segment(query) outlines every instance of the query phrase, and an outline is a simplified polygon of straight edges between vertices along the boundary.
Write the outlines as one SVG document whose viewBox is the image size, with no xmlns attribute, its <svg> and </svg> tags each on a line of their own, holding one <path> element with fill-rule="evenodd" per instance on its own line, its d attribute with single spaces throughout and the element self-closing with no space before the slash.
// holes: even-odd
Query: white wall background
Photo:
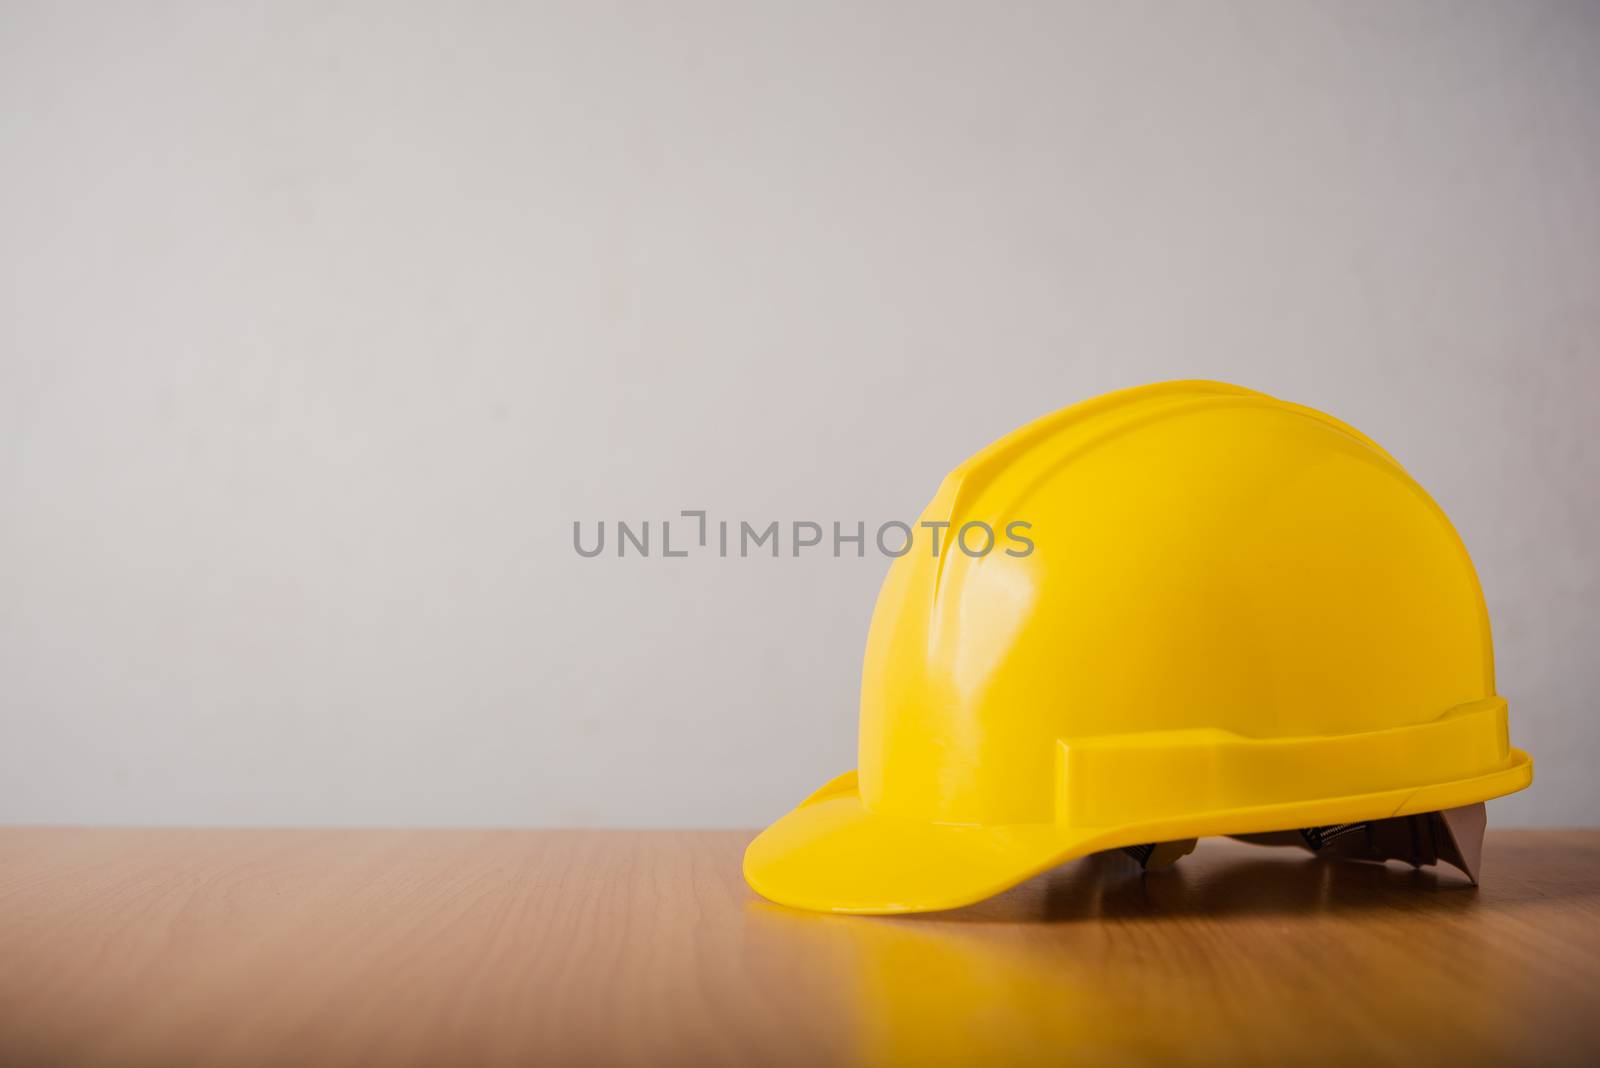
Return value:
<svg viewBox="0 0 1600 1068">
<path fill-rule="evenodd" d="M 1514 735 L 1539 761 L 1535 788 L 1492 807 L 1495 823 L 1600 823 L 1596 407 L 1600 397 L 1600 6 L 1594 3 L 812 4 L 0 3 L 0 821 L 196 823 L 758 825 L 852 762 L 859 658 L 883 559 L 580 560 L 571 547 L 572 520 L 663 518 L 697 506 L 732 519 L 912 519 L 948 467 L 1020 422 L 1102 390 L 1169 377 L 1221 377 L 1330 410 L 1380 439 L 1447 508 L 1476 558 L 1491 606 Z"/>
</svg>

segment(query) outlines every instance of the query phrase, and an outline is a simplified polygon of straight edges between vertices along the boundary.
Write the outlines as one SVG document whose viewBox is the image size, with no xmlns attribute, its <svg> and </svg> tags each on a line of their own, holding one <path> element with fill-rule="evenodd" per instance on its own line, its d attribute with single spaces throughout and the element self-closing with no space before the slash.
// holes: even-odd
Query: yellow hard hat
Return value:
<svg viewBox="0 0 1600 1068">
<path fill-rule="evenodd" d="M 868 632 L 861 697 L 858 769 L 830 781 L 757 837 L 745 853 L 744 874 L 754 890 L 777 903 L 834 912 L 889 913 L 944 909 L 977 901 L 1070 859 L 1108 848 L 1179 856 L 1194 837 L 1296 831 L 1311 849 L 1344 835 L 1355 855 L 1449 860 L 1477 875 L 1471 808 L 1532 783 L 1532 759 L 1508 744 L 1507 705 L 1495 692 L 1489 619 L 1473 565 L 1445 513 L 1385 450 L 1329 415 L 1235 386 L 1189 380 L 1119 391 L 1060 410 L 998 440 L 949 474 L 920 519 L 948 532 L 936 552 L 923 545 L 892 562 Z M 1031 545 L 971 554 L 955 535 L 970 523 L 998 531 L 1020 521 Z M 1406 818 L 1438 835 L 1435 845 L 1393 849 L 1395 823 Z"/>
</svg>

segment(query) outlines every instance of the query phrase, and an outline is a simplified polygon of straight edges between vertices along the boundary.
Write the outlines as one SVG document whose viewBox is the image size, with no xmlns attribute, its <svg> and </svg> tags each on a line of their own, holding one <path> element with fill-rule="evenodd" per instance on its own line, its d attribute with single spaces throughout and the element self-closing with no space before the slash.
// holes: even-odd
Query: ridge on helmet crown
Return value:
<svg viewBox="0 0 1600 1068">
<path fill-rule="evenodd" d="M 1320 412 L 1221 383 L 1177 382 L 1122 391 L 1046 416 L 986 448 L 947 477 L 921 519 L 951 523 L 939 555 L 914 552 L 894 561 L 880 593 L 868 637 L 861 698 L 859 788 L 863 807 L 882 814 L 952 824 L 1036 823 L 1062 819 L 1062 745 L 1094 746 L 1093 739 L 1159 737 L 1169 746 L 1197 731 L 1263 742 L 1352 737 L 1429 723 L 1495 696 L 1488 617 L 1473 566 L 1447 517 L 1395 460 L 1364 435 Z M 998 529 L 1017 519 L 1031 523 L 1032 554 L 968 556 L 951 548 L 955 530 L 979 519 Z"/>
</svg>

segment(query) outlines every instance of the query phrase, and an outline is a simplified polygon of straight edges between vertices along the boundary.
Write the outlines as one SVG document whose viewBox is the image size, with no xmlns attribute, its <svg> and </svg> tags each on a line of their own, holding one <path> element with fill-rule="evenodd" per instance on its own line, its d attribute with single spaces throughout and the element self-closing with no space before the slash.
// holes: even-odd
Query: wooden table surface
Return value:
<svg viewBox="0 0 1600 1068">
<path fill-rule="evenodd" d="M 747 832 L 470 831 L 0 828 L 0 1062 L 8 1065 L 749 1064 L 1177 1063 L 1200 1064 L 1595 1064 L 1600 1053 L 1600 831 L 1490 831 L 1480 889 L 1450 871 L 1317 860 L 1301 853 L 1209 839 L 1171 871 L 1143 875 L 1122 856 L 1089 857 L 969 910 L 915 918 L 852 918 L 799 913 L 763 902 L 743 885 L 738 865 Z"/>
</svg>

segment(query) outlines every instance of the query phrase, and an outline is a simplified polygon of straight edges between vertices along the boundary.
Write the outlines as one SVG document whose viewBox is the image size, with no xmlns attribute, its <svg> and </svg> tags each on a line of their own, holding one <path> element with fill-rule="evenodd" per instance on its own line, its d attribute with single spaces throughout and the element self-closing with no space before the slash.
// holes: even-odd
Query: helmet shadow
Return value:
<svg viewBox="0 0 1600 1068">
<path fill-rule="evenodd" d="M 1512 905 L 1525 894 L 1548 900 L 1548 887 L 1532 895 L 1522 883 L 1497 884 L 1492 869 L 1482 890 L 1456 869 L 1443 865 L 1415 868 L 1403 863 L 1314 856 L 1290 849 L 1252 846 L 1201 839 L 1198 858 L 1185 858 L 1166 869 L 1146 871 L 1120 851 L 1097 854 L 1063 865 L 992 898 L 964 908 L 900 919 L 932 924 L 1071 923 L 1106 921 L 1162 922 L 1201 919 L 1218 921 L 1233 917 L 1287 915 L 1346 914 L 1400 909 L 1414 916 L 1462 914 L 1480 907 L 1486 897 L 1499 906 Z M 1203 858 L 1209 846 L 1224 857 Z"/>
</svg>

